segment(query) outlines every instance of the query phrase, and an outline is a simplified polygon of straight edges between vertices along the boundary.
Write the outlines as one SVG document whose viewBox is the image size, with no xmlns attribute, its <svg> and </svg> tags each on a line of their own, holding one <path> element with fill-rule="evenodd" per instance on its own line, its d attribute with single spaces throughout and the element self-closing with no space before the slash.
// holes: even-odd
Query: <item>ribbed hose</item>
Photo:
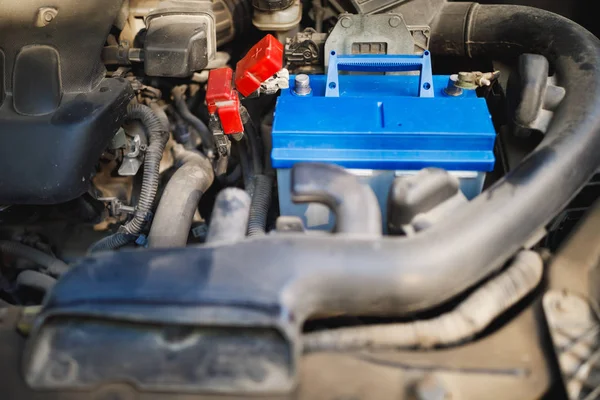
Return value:
<svg viewBox="0 0 600 400">
<path fill-rule="evenodd" d="M 255 178 L 254 192 L 252 196 L 248 226 L 248 237 L 263 235 L 266 233 L 266 228 L 267 218 L 271 203 L 273 180 L 271 176 L 265 175 L 257 175 Z"/>
<path fill-rule="evenodd" d="M 163 126 L 164 130 L 168 132 L 170 129 L 170 124 L 169 119 L 163 107 L 161 107 L 158 103 L 153 101 L 154 102 L 151 102 L 149 107 L 150 107 L 157 117 L 161 122 Z"/>
<path fill-rule="evenodd" d="M 149 144 L 144 158 L 142 185 L 140 190 L 139 199 L 133 219 L 126 224 L 116 233 L 100 240 L 88 249 L 88 253 L 114 250 L 134 242 L 144 226 L 152 209 L 159 183 L 160 174 L 159 172 L 160 164 L 166 144 L 169 138 L 169 133 L 161 119 L 154 113 L 150 107 L 140 104 L 130 104 L 128 108 L 127 119 L 141 122 L 148 134 Z"/>
<path fill-rule="evenodd" d="M 88 253 L 91 254 L 98 252 L 105 251 L 109 251 L 118 249 L 128 244 L 135 242 L 137 236 L 120 232 L 118 232 L 100 240 L 95 243 L 88 249 Z"/>
<path fill-rule="evenodd" d="M 540 256 L 531 250 L 519 253 L 508 269 L 476 290 L 453 311 L 428 320 L 405 323 L 344 328 L 306 334 L 303 341 L 305 351 L 315 351 L 348 350 L 360 348 L 404 348 L 408 347 L 431 348 L 438 345 L 449 345 L 468 339 L 484 330 L 489 324 L 533 290 L 539 283 L 543 274 L 543 263 Z"/>
<path fill-rule="evenodd" d="M 17 242 L 7 241 L 0 241 L 0 254 L 8 254 L 17 257 L 26 259 L 40 266 L 51 275 L 56 276 L 60 276 L 69 270 L 69 266 L 67 264 L 60 260 L 34 248 L 22 244 Z"/>
<path fill-rule="evenodd" d="M 30 270 L 21 272 L 17 277 L 16 282 L 17 287 L 26 287 L 35 289 L 41 291 L 45 293 L 52 289 L 56 283 L 56 279 L 42 273 L 36 271 Z"/>
<path fill-rule="evenodd" d="M 159 182 L 159 170 L 160 164 L 166 144 L 169 138 L 169 133 L 164 127 L 161 121 L 151 109 L 147 106 L 139 104 L 133 104 L 128 107 L 128 114 L 127 118 L 130 120 L 139 120 L 148 131 L 149 141 L 149 145 L 145 155 L 142 185 L 139 199 L 133 219 L 123 227 L 124 233 L 135 235 L 140 233 L 145 223 L 152 208 L 157 191 Z"/>
</svg>

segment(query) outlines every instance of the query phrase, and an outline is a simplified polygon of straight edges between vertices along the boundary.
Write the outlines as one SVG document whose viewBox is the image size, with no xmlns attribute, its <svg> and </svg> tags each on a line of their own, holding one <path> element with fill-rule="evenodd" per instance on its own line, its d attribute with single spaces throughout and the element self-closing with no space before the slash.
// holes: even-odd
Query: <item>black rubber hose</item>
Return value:
<svg viewBox="0 0 600 400">
<path fill-rule="evenodd" d="M 207 125 L 190 111 L 185 100 L 183 91 L 177 88 L 172 92 L 176 108 L 181 117 L 199 133 L 202 141 L 202 146 L 206 155 L 211 159 L 214 155 L 215 144 L 212 132 L 208 129 Z"/>
<path fill-rule="evenodd" d="M 235 185 L 242 177 L 242 170 L 240 166 L 241 165 L 237 165 L 225 178 L 223 183 L 227 186 Z"/>
<path fill-rule="evenodd" d="M 273 180 L 271 176 L 265 175 L 256 175 L 250 210 L 250 214 L 248 222 L 248 237 L 263 235 L 267 232 L 266 231 L 267 218 L 271 203 Z"/>
<path fill-rule="evenodd" d="M 0 241 L 0 254 L 7 254 L 16 257 L 26 259 L 40 266 L 51 275 L 56 276 L 60 276 L 69 270 L 69 266 L 61 260 L 34 248 L 22 244 L 17 242 L 9 241 Z"/>
<path fill-rule="evenodd" d="M 127 245 L 135 242 L 137 238 L 137 235 L 128 234 L 126 233 L 118 232 L 100 240 L 95 243 L 88 249 L 88 253 L 91 254 L 103 251 L 110 251 L 115 250 Z"/>
<path fill-rule="evenodd" d="M 188 148 L 190 144 L 191 140 L 190 130 L 185 122 L 182 118 L 177 112 L 173 112 L 175 123 L 175 128 L 173 132 L 174 137 L 177 142 L 182 144 Z"/>
<path fill-rule="evenodd" d="M 173 148 L 175 160 L 183 165 L 173 175 L 165 188 L 155 214 L 148 238 L 149 247 L 156 248 L 182 247 L 186 245 L 194 215 L 201 197 L 211 185 L 214 179 L 214 175 L 212 163 L 203 154 L 193 151 L 186 150 L 179 145 Z"/>
<path fill-rule="evenodd" d="M 45 293 L 49 291 L 53 288 L 57 281 L 56 279 L 42 273 L 36 271 L 30 270 L 21 272 L 17 277 L 16 282 L 17 287 L 26 287 L 35 289 Z"/>
</svg>

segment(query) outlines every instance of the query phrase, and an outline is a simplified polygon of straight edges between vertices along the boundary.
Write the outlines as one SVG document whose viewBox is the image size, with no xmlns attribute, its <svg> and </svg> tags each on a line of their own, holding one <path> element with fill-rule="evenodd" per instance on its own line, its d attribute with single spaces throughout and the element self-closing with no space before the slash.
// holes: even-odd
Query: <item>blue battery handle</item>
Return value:
<svg viewBox="0 0 600 400">
<path fill-rule="evenodd" d="M 339 55 L 333 50 L 329 55 L 329 61 L 327 73 L 327 81 L 325 93 L 325 97 L 339 97 L 339 71 L 376 72 L 401 72 L 420 71 L 419 88 L 419 97 L 431 98 L 434 97 L 433 79 L 430 52 L 426 51 L 421 55 Z"/>
</svg>

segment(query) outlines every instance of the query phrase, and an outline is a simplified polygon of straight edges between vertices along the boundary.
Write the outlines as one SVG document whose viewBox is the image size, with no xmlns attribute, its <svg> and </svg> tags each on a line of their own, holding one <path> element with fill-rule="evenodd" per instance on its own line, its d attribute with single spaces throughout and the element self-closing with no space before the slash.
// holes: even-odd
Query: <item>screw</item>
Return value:
<svg viewBox="0 0 600 400">
<path fill-rule="evenodd" d="M 300 96 L 304 96 L 310 94 L 312 90 L 310 84 L 310 79 L 308 75 L 304 74 L 300 74 L 295 77 L 295 88 L 294 90 L 296 94 Z"/>
<path fill-rule="evenodd" d="M 352 22 L 351 18 L 347 17 L 343 17 L 340 22 L 341 26 L 345 28 L 348 28 L 352 26 Z"/>
<path fill-rule="evenodd" d="M 54 19 L 54 15 L 50 12 L 48 11 L 46 12 L 45 12 L 43 17 L 45 21 L 49 23 L 50 22 Z"/>
<path fill-rule="evenodd" d="M 394 16 L 389 19 L 389 25 L 394 28 L 399 26 L 401 22 L 400 18 L 398 16 Z"/>
</svg>

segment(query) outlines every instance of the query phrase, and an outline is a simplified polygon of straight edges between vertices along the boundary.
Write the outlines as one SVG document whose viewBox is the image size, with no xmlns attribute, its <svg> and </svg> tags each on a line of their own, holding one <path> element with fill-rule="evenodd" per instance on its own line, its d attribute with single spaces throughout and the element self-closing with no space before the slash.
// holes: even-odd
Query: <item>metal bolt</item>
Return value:
<svg viewBox="0 0 600 400">
<path fill-rule="evenodd" d="M 51 12 L 48 12 L 44 13 L 44 20 L 47 22 L 51 22 L 54 18 L 53 14 Z"/>
<path fill-rule="evenodd" d="M 401 20 L 398 16 L 394 16 L 389 19 L 389 25 L 394 28 L 399 26 L 401 22 Z"/>
<path fill-rule="evenodd" d="M 458 81 L 458 75 L 454 74 L 449 77 L 449 80 L 447 86 L 444 90 L 447 95 L 452 96 L 459 96 L 463 94 L 463 89 L 459 87 L 455 86 Z"/>
<path fill-rule="evenodd" d="M 129 61 L 134 62 L 143 62 L 144 60 L 144 53 L 143 49 L 135 48 L 130 48 L 128 51 L 128 57 Z"/>
<path fill-rule="evenodd" d="M 348 17 L 343 17 L 340 22 L 341 26 L 345 28 L 350 28 L 348 27 L 352 26 L 352 19 Z"/>
<path fill-rule="evenodd" d="M 304 96 L 310 94 L 312 90 L 310 84 L 310 79 L 308 75 L 304 74 L 300 74 L 295 77 L 295 86 L 294 90 L 296 94 L 300 96 Z"/>
</svg>

